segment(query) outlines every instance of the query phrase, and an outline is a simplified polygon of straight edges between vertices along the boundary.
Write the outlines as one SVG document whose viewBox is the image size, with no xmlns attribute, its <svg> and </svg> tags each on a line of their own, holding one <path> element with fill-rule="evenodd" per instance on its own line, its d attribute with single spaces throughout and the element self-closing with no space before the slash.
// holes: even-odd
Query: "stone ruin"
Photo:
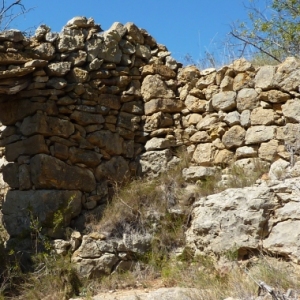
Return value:
<svg viewBox="0 0 300 300">
<path fill-rule="evenodd" d="M 300 113 L 300 63 L 292 57 L 277 66 L 254 67 L 248 60 L 240 59 L 218 70 L 212 68 L 201 71 L 194 66 L 184 67 L 173 59 L 166 47 L 160 44 L 144 29 L 140 29 L 132 23 L 114 23 L 109 30 L 102 32 L 100 27 L 91 19 L 76 16 L 66 24 L 61 33 L 54 33 L 45 25 L 40 26 L 33 37 L 27 38 L 20 31 L 11 30 L 0 33 L 0 80 L 1 164 L 2 176 L 1 183 L 3 223 L 11 238 L 28 234 L 33 217 L 39 220 L 45 234 L 55 238 L 63 237 L 65 227 L 72 226 L 76 228 L 76 220 L 87 211 L 94 211 L 107 202 L 112 186 L 131 177 L 144 175 L 155 176 L 173 166 L 179 159 L 176 155 L 176 150 L 186 151 L 192 158 L 190 167 L 184 170 L 186 181 L 196 181 L 214 172 L 216 166 L 225 167 L 233 163 L 251 170 L 257 160 L 268 165 L 279 159 L 288 162 L 297 159 Z M 54 228 L 53 222 L 56 211 L 63 211 L 63 228 Z"/>
</svg>

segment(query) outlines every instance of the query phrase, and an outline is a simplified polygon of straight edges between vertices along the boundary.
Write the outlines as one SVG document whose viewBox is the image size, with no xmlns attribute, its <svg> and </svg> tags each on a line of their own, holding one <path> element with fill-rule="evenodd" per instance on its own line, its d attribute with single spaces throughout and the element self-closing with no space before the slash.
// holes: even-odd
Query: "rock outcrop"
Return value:
<svg viewBox="0 0 300 300">
<path fill-rule="evenodd" d="M 245 259 L 259 253 L 267 253 L 276 257 L 282 257 L 298 264 L 300 260 L 300 254 L 299 249 L 300 245 L 298 228 L 300 221 L 299 210 L 300 212 L 300 190 L 299 177 L 294 178 L 289 178 L 283 181 L 269 181 L 250 187 L 235 189 L 228 189 L 220 193 L 204 197 L 195 202 L 192 214 L 190 228 L 186 231 L 187 242 L 187 246 L 194 250 L 195 254 L 211 254 L 224 255 L 227 253 L 236 251 L 240 259 Z"/>
</svg>

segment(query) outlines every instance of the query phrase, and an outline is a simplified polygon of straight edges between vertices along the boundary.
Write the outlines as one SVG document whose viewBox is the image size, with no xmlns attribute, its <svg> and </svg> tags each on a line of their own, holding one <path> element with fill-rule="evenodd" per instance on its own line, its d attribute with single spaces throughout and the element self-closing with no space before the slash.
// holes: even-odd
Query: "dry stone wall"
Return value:
<svg viewBox="0 0 300 300">
<path fill-rule="evenodd" d="M 4 224 L 12 237 L 24 234 L 29 230 L 33 218 L 38 218 L 47 234 L 54 237 L 63 236 L 63 228 L 73 224 L 72 220 L 87 211 L 95 210 L 108 199 L 112 185 L 134 176 L 147 175 L 155 176 L 178 162 L 174 150 L 180 148 L 192 156 L 192 166 L 184 171 L 185 180 L 197 180 L 214 173 L 215 166 L 225 167 L 232 162 L 251 169 L 257 160 L 269 164 L 280 158 L 286 161 L 297 160 L 300 113 L 299 97 L 300 62 L 290 57 L 282 65 L 256 68 L 242 58 L 218 70 L 212 69 L 200 70 L 193 66 L 184 67 L 175 61 L 165 46 L 159 44 L 147 32 L 131 23 L 124 24 L 115 23 L 105 32 L 91 19 L 76 16 L 66 24 L 61 33 L 54 33 L 45 25 L 39 26 L 34 37 L 26 38 L 17 29 L 0 33 L 0 85 L 1 157 L 3 201 L 2 208 Z M 62 213 L 62 227 L 53 225 L 58 212 Z"/>
</svg>

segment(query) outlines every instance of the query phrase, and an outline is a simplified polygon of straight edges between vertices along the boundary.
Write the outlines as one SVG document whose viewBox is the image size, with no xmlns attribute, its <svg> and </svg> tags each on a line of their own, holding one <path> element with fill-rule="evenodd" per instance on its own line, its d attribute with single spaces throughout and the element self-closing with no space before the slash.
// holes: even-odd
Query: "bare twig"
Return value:
<svg viewBox="0 0 300 300">
<path fill-rule="evenodd" d="M 278 59 L 278 58 L 273 55 L 256 44 L 248 40 L 247 40 L 236 34 L 232 31 L 229 33 L 234 37 L 241 41 L 243 41 L 243 42 L 248 44 L 254 47 L 263 53 L 264 53 L 272 58 L 277 61 L 281 63 L 282 61 Z"/>
</svg>

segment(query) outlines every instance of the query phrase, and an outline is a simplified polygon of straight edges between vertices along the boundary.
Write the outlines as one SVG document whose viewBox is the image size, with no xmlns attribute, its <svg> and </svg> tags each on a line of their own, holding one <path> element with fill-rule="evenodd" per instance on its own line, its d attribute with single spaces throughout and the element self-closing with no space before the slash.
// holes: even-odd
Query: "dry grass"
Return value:
<svg viewBox="0 0 300 300">
<path fill-rule="evenodd" d="M 202 299 L 215 300 L 230 297 L 241 299 L 249 299 L 257 297 L 259 287 L 258 282 L 262 281 L 273 287 L 278 294 L 284 294 L 288 289 L 292 289 L 299 294 L 300 292 L 299 282 L 300 282 L 299 270 L 289 263 L 270 258 L 265 256 L 262 256 L 254 260 L 247 262 L 252 266 L 245 268 L 246 263 L 228 262 L 221 268 L 208 257 L 201 257 L 195 258 L 192 262 L 172 261 L 162 269 L 162 276 L 164 283 L 168 286 L 179 286 L 198 289 L 199 293 L 192 299 Z"/>
<path fill-rule="evenodd" d="M 21 295 L 19 299 L 32 299 L 63 300 L 79 294 L 81 283 L 77 274 L 70 261 L 70 256 L 60 256 L 53 253 L 49 254 L 41 253 L 34 256 L 33 259 L 34 271 L 28 274 L 24 283 L 21 288 Z"/>
<path fill-rule="evenodd" d="M 178 154 L 180 157 L 180 162 L 167 172 L 163 174 L 158 178 L 153 179 L 145 178 L 139 178 L 132 181 L 121 187 L 116 184 L 115 186 L 113 199 L 108 204 L 100 220 L 95 220 L 94 224 L 87 224 L 88 227 L 95 231 L 108 232 L 110 236 L 121 237 L 123 233 L 130 231 L 137 231 L 142 232 L 146 230 L 150 230 L 154 223 L 165 217 L 170 219 L 169 209 L 177 205 L 182 192 L 182 188 L 185 183 L 182 174 L 182 169 L 188 165 L 189 157 L 185 154 Z M 175 220 L 169 220 L 173 222 Z"/>
<path fill-rule="evenodd" d="M 199 182 L 198 183 L 197 196 L 206 196 L 218 193 L 228 188 L 241 188 L 251 186 L 264 174 L 268 172 L 268 165 L 261 161 L 256 158 L 253 163 L 251 168 L 248 169 L 233 163 L 226 169 L 222 171 L 220 170 L 213 176 Z M 226 180 L 222 180 L 222 177 L 226 176 Z"/>
</svg>

